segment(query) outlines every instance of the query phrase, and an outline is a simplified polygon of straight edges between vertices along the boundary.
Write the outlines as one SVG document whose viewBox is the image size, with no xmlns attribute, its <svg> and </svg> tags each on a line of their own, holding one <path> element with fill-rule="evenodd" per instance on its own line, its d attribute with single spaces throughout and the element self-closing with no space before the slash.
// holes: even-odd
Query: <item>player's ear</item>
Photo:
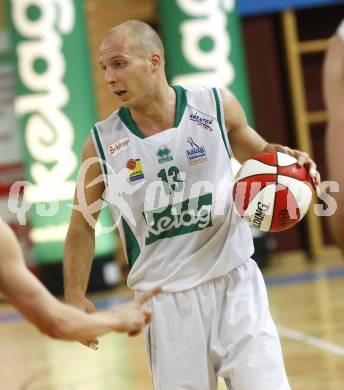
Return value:
<svg viewBox="0 0 344 390">
<path fill-rule="evenodd" d="M 152 53 L 150 57 L 150 61 L 152 66 L 152 70 L 158 70 L 160 68 L 161 64 L 161 57 L 159 53 Z"/>
</svg>

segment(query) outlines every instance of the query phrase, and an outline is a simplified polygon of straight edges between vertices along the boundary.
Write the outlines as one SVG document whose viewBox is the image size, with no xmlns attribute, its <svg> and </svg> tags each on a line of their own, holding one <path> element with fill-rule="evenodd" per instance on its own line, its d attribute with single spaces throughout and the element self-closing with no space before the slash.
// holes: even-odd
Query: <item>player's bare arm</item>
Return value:
<svg viewBox="0 0 344 390">
<path fill-rule="evenodd" d="M 21 249 L 12 231 L 4 222 L 0 221 L 0 290 L 7 298 L 11 304 L 15 307 L 44 334 L 56 339 L 85 341 L 95 338 L 110 331 L 125 332 L 132 336 L 141 332 L 144 326 L 151 321 L 152 315 L 151 311 L 143 306 L 147 301 L 160 292 L 159 288 L 147 293 L 139 299 L 100 313 L 88 314 L 58 301 L 35 277 L 30 271 L 26 268 Z"/>
<path fill-rule="evenodd" d="M 64 285 L 66 302 L 84 311 L 90 313 L 95 311 L 95 307 L 85 296 L 94 254 L 95 246 L 95 223 L 91 225 L 85 217 L 89 210 L 81 210 L 74 207 L 72 211 L 71 220 L 65 243 L 63 264 L 64 274 Z M 84 144 L 81 161 L 81 166 L 78 177 L 77 186 L 74 198 L 74 206 L 79 206 L 78 195 L 78 189 L 82 192 L 87 205 L 102 200 L 104 188 L 104 184 L 102 180 L 95 185 L 88 186 L 92 181 L 102 175 L 101 167 L 99 163 L 95 163 L 89 166 L 86 172 L 82 172 L 84 162 L 90 158 L 95 158 L 97 155 L 90 135 Z M 99 211 L 92 214 L 93 221 L 98 219 Z M 97 340 L 90 340 L 88 345 L 97 344 Z M 84 175 L 84 181 L 78 179 Z"/>
<path fill-rule="evenodd" d="M 316 186 L 320 183 L 320 175 L 316 170 L 316 164 L 307 153 L 301 151 L 277 144 L 269 143 L 260 136 L 254 129 L 249 126 L 243 109 L 233 94 L 226 90 L 221 90 L 222 99 L 223 99 L 225 123 L 228 133 L 229 140 L 235 157 L 241 163 L 252 157 L 253 155 L 274 150 L 288 154 L 296 158 L 299 164 L 307 166 L 314 180 Z"/>
<path fill-rule="evenodd" d="M 95 222 L 92 226 L 85 217 L 88 210 L 79 210 L 74 207 L 72 211 L 71 220 L 65 243 L 64 258 L 64 279 L 65 297 L 68 302 L 88 312 L 93 311 L 92 306 L 84 298 L 87 287 L 89 277 L 94 254 L 95 242 Z M 104 184 L 102 180 L 98 184 L 87 187 L 89 183 L 96 178 L 102 175 L 101 167 L 98 163 L 94 163 L 89 167 L 85 173 L 85 180 L 79 181 L 80 173 L 79 173 L 77 185 L 84 194 L 87 206 L 97 201 L 101 201 L 104 189 Z M 96 157 L 96 152 L 91 137 L 86 140 L 83 150 L 81 164 L 83 164 L 87 159 Z M 79 203 L 76 188 L 74 199 L 74 206 L 79 206 Z M 92 214 L 93 221 L 98 219 L 99 211 Z M 84 168 L 81 166 L 80 171 Z"/>
</svg>

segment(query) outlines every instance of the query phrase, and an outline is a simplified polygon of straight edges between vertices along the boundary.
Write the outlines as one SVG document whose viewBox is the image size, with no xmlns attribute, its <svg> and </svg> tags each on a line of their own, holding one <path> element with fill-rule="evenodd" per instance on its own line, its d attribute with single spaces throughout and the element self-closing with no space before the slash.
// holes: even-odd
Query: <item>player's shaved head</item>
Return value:
<svg viewBox="0 0 344 390">
<path fill-rule="evenodd" d="M 116 26 L 109 30 L 103 39 L 100 46 L 100 50 L 102 50 L 108 46 L 111 41 L 116 40 L 124 41 L 132 47 L 141 50 L 145 55 L 149 55 L 150 53 L 157 52 L 160 54 L 162 59 L 164 58 L 164 48 L 161 40 L 159 36 L 155 30 L 149 25 L 141 21 L 135 20 L 130 20 Z"/>
</svg>

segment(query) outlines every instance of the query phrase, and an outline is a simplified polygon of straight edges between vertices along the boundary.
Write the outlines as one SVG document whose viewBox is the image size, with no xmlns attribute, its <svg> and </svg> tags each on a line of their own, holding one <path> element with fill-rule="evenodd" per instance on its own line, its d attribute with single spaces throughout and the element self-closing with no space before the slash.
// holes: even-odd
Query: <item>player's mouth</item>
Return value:
<svg viewBox="0 0 344 390">
<path fill-rule="evenodd" d="M 120 98 L 121 98 L 125 95 L 127 91 L 125 90 L 118 90 L 120 91 L 115 91 L 115 94 Z"/>
</svg>

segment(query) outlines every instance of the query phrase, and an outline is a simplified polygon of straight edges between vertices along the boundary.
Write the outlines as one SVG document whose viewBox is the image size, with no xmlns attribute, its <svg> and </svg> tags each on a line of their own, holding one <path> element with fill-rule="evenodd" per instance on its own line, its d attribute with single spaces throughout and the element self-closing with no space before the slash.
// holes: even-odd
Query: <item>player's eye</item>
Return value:
<svg viewBox="0 0 344 390">
<path fill-rule="evenodd" d="M 124 61 L 115 61 L 112 66 L 114 67 L 112 68 L 120 68 L 124 67 L 125 64 Z"/>
</svg>

